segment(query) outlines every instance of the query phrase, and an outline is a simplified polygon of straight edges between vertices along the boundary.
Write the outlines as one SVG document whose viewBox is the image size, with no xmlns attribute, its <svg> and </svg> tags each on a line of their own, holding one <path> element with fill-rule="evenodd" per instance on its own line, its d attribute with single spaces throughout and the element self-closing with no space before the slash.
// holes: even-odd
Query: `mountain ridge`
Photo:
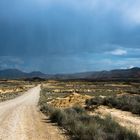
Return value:
<svg viewBox="0 0 140 140">
<path fill-rule="evenodd" d="M 56 79 L 60 80 L 73 79 L 79 79 L 100 80 L 104 79 L 108 80 L 117 79 L 129 79 L 133 78 L 136 79 L 140 79 L 140 68 L 138 67 L 133 67 L 135 68 L 127 69 L 116 69 L 108 71 L 104 70 L 105 71 L 98 71 L 82 72 L 70 74 L 46 74 L 39 71 L 37 71 L 29 72 L 29 73 L 21 71 L 17 69 L 10 69 L 0 70 L 0 79 L 12 79 L 29 78 L 38 77 L 48 79 Z"/>
</svg>

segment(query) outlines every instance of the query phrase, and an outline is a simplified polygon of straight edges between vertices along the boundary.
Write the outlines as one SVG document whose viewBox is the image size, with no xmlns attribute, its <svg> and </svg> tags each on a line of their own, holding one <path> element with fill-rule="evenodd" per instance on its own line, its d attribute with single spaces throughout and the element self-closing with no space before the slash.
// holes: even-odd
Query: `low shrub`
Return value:
<svg viewBox="0 0 140 140">
<path fill-rule="evenodd" d="M 0 93 L 0 102 L 2 102 L 8 100 L 13 99 L 23 94 L 23 92 L 14 92 L 16 93 L 12 92 L 14 93 Z"/>
<path fill-rule="evenodd" d="M 135 96 L 127 95 L 123 95 L 121 96 L 112 96 L 103 98 L 99 97 L 91 98 L 93 99 L 88 99 L 86 102 L 86 104 L 88 107 L 94 105 L 98 105 L 96 106 L 102 105 L 106 105 L 110 107 L 112 107 L 123 110 L 124 111 L 129 111 L 135 114 L 139 114 L 140 116 L 140 97 L 139 95 Z"/>
<path fill-rule="evenodd" d="M 107 117 L 104 119 L 102 119 L 97 116 L 95 117 L 87 115 L 89 114 L 79 112 L 79 113 L 73 108 L 68 108 L 70 109 L 63 110 L 57 109 L 53 109 L 51 113 L 50 114 L 50 118 L 51 122 L 56 123 L 60 126 L 67 130 L 73 140 L 140 140 L 140 139 L 137 134 L 129 131 L 119 125 L 109 117 Z"/>
<path fill-rule="evenodd" d="M 40 102 L 39 100 L 40 110 L 47 115 L 49 115 L 51 122 L 56 123 L 67 131 L 73 140 L 140 140 L 139 136 L 135 133 L 128 130 L 122 127 L 117 123 L 109 116 L 104 119 L 102 119 L 98 116 L 92 116 L 88 115 L 86 111 L 82 108 L 78 106 L 61 110 L 62 109 L 57 109 L 50 106 L 45 101 L 45 99 L 43 95 L 41 93 Z M 92 100 L 89 100 L 91 106 L 92 102 L 96 103 Z M 98 100 L 101 101 L 100 104 L 103 103 L 101 99 Z"/>
</svg>

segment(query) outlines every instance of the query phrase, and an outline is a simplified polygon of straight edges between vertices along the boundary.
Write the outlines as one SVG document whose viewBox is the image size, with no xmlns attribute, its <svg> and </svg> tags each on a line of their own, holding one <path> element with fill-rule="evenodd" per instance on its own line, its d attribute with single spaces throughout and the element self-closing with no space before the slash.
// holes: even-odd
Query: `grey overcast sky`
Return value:
<svg viewBox="0 0 140 140">
<path fill-rule="evenodd" d="M 41 71 L 47 73 L 70 73 L 86 71 L 107 70 L 119 68 L 130 68 L 136 66 L 140 66 L 140 0 L 66 0 L 0 0 L 0 69 L 15 68 L 25 71 Z"/>
</svg>

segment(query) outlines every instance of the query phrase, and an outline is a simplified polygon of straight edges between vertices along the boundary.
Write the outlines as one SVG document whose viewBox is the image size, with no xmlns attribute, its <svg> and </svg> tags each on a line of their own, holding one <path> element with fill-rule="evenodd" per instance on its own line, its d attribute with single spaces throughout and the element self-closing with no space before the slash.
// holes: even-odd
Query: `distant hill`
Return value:
<svg viewBox="0 0 140 140">
<path fill-rule="evenodd" d="M 43 78 L 47 77 L 47 75 L 39 71 L 34 71 L 32 72 L 27 74 L 27 77 L 38 77 Z"/>
<path fill-rule="evenodd" d="M 61 74 L 51 75 L 45 74 L 39 71 L 35 71 L 30 73 L 23 72 L 17 69 L 12 69 L 0 70 L 0 79 L 13 79 L 26 78 L 41 77 L 39 78 L 52 79 L 64 80 L 71 79 L 79 79 L 96 80 L 120 80 L 135 79 L 139 79 L 140 81 L 140 68 L 136 67 L 135 68 L 129 69 L 119 69 L 108 71 L 87 72 L 71 74 Z"/>
<path fill-rule="evenodd" d="M 26 77 L 27 73 L 21 71 L 16 69 L 7 69 L 3 70 L 0 70 L 0 78 L 3 79 L 10 79 L 21 78 Z"/>
<path fill-rule="evenodd" d="M 64 80 L 71 79 L 78 79 L 93 80 L 139 80 L 140 82 L 140 68 L 136 67 L 135 68 L 127 69 L 118 69 L 109 71 L 105 71 L 87 72 L 80 73 L 70 74 L 64 74 L 54 75 L 53 78 L 56 79 Z"/>
<path fill-rule="evenodd" d="M 6 69 L 4 70 L 0 70 L 0 79 L 12 79 L 27 78 L 31 78 L 35 77 L 46 78 L 47 76 L 47 75 L 42 73 L 38 71 L 36 71 L 29 73 L 23 72 L 17 69 Z"/>
</svg>

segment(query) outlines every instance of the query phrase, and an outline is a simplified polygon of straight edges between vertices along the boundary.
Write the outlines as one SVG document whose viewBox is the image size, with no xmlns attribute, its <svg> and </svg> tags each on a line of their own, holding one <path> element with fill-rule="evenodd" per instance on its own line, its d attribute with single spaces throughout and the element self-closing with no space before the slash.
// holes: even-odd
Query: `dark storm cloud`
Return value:
<svg viewBox="0 0 140 140">
<path fill-rule="evenodd" d="M 23 69 L 30 70 L 41 70 L 45 72 L 54 73 L 81 71 L 108 69 L 118 67 L 122 67 L 122 65 L 128 65 L 128 58 L 135 58 L 139 59 L 139 52 L 133 51 L 133 48 L 138 49 L 140 48 L 140 22 L 138 13 L 140 13 L 137 6 L 140 4 L 137 0 L 133 6 L 131 0 L 122 2 L 122 1 L 113 2 L 110 0 L 96 0 L 94 1 L 90 0 L 84 1 L 74 0 L 70 1 L 58 0 L 23 0 L 14 0 L 12 1 L 6 0 L 0 2 L 0 56 L 10 56 L 14 58 L 16 57 L 20 60 L 25 62 L 24 64 L 16 64 Z M 125 50 L 127 54 L 117 55 L 110 53 L 118 49 Z M 114 66 L 114 61 L 123 62 Z M 105 61 L 107 65 L 103 65 Z M 73 65 L 73 68 L 68 66 Z"/>
</svg>

